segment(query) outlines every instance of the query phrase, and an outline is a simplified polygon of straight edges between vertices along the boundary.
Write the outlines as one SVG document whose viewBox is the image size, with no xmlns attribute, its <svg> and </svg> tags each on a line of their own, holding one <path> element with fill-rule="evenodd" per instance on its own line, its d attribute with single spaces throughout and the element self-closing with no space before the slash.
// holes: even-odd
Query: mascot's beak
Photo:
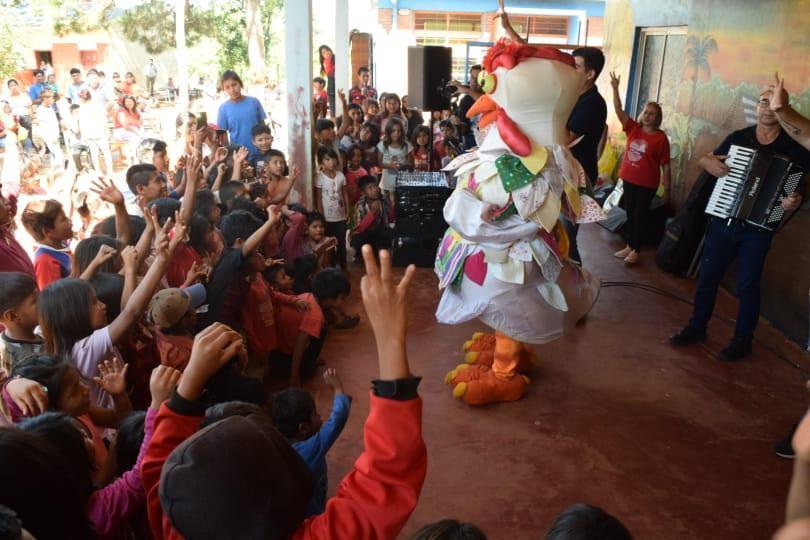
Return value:
<svg viewBox="0 0 810 540">
<path fill-rule="evenodd" d="M 531 153 L 531 143 L 528 138 L 524 135 L 517 125 L 508 115 L 488 94 L 483 94 L 473 105 L 467 112 L 467 117 L 471 118 L 478 114 L 482 114 L 479 124 L 479 128 L 484 128 L 493 122 L 497 121 L 498 130 L 503 140 L 514 154 L 525 157 Z"/>
<path fill-rule="evenodd" d="M 467 112 L 467 117 L 471 118 L 478 114 L 482 115 L 479 121 L 479 127 L 482 129 L 486 127 L 496 120 L 498 115 L 498 108 L 497 104 L 488 94 L 484 94 L 479 98 Z"/>
</svg>

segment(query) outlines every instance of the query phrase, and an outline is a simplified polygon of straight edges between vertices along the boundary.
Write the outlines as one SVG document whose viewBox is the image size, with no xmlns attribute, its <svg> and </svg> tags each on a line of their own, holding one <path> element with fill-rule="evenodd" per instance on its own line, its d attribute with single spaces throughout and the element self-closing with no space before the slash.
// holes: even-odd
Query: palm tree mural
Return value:
<svg viewBox="0 0 810 540">
<path fill-rule="evenodd" d="M 692 84 L 691 89 L 689 110 L 685 132 L 685 144 L 681 150 L 680 171 L 678 177 L 681 201 L 684 197 L 686 184 L 684 177 L 687 163 L 691 157 L 691 153 L 693 142 L 691 131 L 691 123 L 697 99 L 696 93 L 698 81 L 702 75 L 707 80 L 711 75 L 711 68 L 709 62 L 709 55 L 717 52 L 718 48 L 717 41 L 710 35 L 706 35 L 701 38 L 696 35 L 689 35 L 687 39 L 687 46 L 685 54 L 685 70 L 691 71 L 691 78 Z"/>
</svg>

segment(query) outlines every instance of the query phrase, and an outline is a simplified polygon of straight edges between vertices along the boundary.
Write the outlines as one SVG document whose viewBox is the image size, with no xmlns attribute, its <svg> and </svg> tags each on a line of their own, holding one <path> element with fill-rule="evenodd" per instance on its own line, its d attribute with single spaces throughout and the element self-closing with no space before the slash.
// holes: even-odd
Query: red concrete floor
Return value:
<svg viewBox="0 0 810 540">
<path fill-rule="evenodd" d="M 484 326 L 477 322 L 455 327 L 438 325 L 433 315 L 438 299 L 433 271 L 420 269 L 413 286 L 408 348 L 413 373 L 424 376 L 420 391 L 424 402 L 424 434 L 429 456 L 428 474 L 418 505 L 401 538 L 424 524 L 449 516 L 478 524 L 493 540 L 541 538 L 557 513 L 576 501 L 601 506 L 621 519 L 637 539 L 768 539 L 782 519 L 792 464 L 773 455 L 771 444 L 782 437 L 807 406 L 803 372 L 789 362 L 809 368 L 807 355 L 763 321 L 758 330 L 753 358 L 737 364 L 723 363 L 716 354 L 731 336 L 731 324 L 714 320 L 707 345 L 674 350 L 666 337 L 686 322 L 691 307 L 674 299 L 627 287 L 604 288 L 586 323 L 561 340 L 536 348 L 539 358 L 528 394 L 519 402 L 473 409 L 453 399 L 443 375 L 462 360 L 461 343 Z M 355 399 L 348 425 L 329 455 L 330 495 L 362 449 L 362 426 L 368 411 L 368 382 L 376 373 L 376 356 L 369 324 L 364 320 L 356 330 L 331 333 L 322 355 L 327 365 L 337 367 L 347 390 Z M 585 265 L 605 281 L 634 281 L 654 285 L 689 299 L 695 283 L 661 273 L 654 264 L 652 248 L 642 254 L 643 263 L 629 269 L 611 253 L 621 246 L 617 237 L 592 224 L 579 231 Z M 720 292 L 717 311 L 721 317 L 734 318 L 737 303 L 727 292 Z M 352 309 L 362 311 L 359 296 L 360 267 L 353 267 Z M 322 414 L 328 414 L 332 393 L 318 389 L 318 401 Z"/>
</svg>

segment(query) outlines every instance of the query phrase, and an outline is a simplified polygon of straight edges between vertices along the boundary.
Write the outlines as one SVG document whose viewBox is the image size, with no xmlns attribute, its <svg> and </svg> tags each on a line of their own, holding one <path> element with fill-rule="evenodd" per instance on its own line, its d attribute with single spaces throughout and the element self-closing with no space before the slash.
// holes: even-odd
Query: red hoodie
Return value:
<svg viewBox="0 0 810 540">
<path fill-rule="evenodd" d="M 421 429 L 422 402 L 420 398 L 403 401 L 381 398 L 371 394 L 370 410 L 364 430 L 365 450 L 354 464 L 354 469 L 342 481 L 335 496 L 329 499 L 324 513 L 305 520 L 294 534 L 293 539 L 394 539 L 401 531 L 415 507 L 426 475 L 427 457 Z M 164 402 L 155 420 L 155 430 L 142 465 L 143 484 L 146 490 L 149 521 L 154 539 L 182 539 L 162 511 L 159 494 L 159 482 L 163 464 L 176 447 L 195 432 L 203 416 L 184 416 L 174 411 Z"/>
</svg>

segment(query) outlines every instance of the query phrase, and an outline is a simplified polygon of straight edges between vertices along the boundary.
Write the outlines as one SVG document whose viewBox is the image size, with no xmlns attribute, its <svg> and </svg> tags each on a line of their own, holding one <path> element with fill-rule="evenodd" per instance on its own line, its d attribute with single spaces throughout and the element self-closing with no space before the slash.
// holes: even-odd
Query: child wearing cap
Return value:
<svg viewBox="0 0 810 540">
<path fill-rule="evenodd" d="M 194 332 L 197 322 L 197 310 L 206 302 L 206 291 L 204 285 L 196 284 L 186 288 L 173 288 L 161 290 L 153 296 L 149 306 L 148 316 L 150 321 L 154 326 L 155 336 L 161 364 L 174 368 L 182 372 L 187 368 L 192 355 Z M 206 387 L 209 393 L 209 400 L 214 403 L 235 400 L 261 405 L 266 402 L 267 396 L 259 380 L 240 374 L 247 361 L 247 354 L 241 354 L 234 369 L 223 369 L 208 381 Z"/>
<path fill-rule="evenodd" d="M 153 296 L 150 303 L 148 313 L 149 320 L 154 326 L 155 335 L 161 364 L 174 368 L 182 372 L 186 367 L 190 358 L 195 326 L 197 320 L 196 313 L 198 308 L 204 304 L 206 297 L 205 287 L 201 284 L 196 284 L 186 288 L 177 288 L 163 289 Z"/>
</svg>

